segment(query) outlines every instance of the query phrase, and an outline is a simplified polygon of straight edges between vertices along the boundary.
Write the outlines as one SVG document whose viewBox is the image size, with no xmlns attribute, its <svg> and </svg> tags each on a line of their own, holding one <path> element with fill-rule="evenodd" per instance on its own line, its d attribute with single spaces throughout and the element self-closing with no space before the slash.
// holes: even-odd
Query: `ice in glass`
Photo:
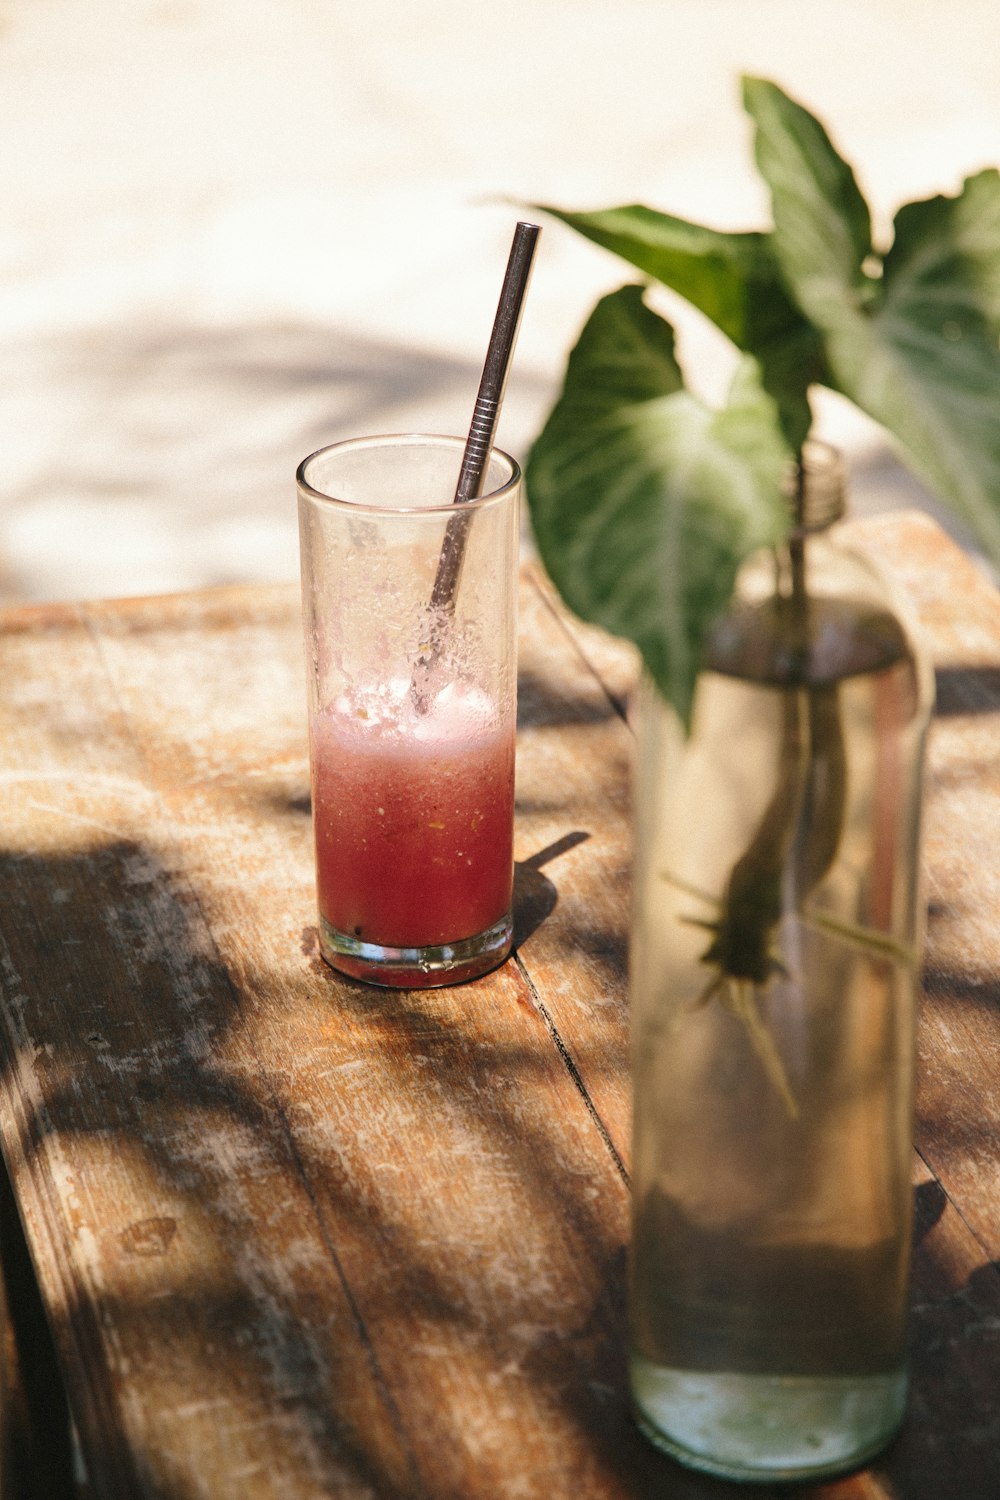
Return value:
<svg viewBox="0 0 1000 1500">
<path fill-rule="evenodd" d="M 450 502 L 463 449 L 460 440 L 416 436 L 356 440 L 323 450 L 305 461 L 299 471 L 304 623 L 307 652 L 313 809 L 321 948 L 329 962 L 346 973 L 375 983 L 413 986 L 456 982 L 486 972 L 504 959 L 510 948 L 516 696 L 515 641 L 519 471 L 515 462 L 495 449 L 489 461 L 483 497 L 464 507 L 457 584 L 443 603 L 432 601 L 447 529 L 457 510 Z"/>
</svg>

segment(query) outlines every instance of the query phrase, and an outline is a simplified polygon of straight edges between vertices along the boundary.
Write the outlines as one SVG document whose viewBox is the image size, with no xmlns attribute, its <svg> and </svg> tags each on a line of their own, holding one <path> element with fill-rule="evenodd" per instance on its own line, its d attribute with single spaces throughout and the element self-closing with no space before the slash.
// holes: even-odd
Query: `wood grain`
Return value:
<svg viewBox="0 0 1000 1500">
<path fill-rule="evenodd" d="M 14 620 L 4 638 L 4 681 L 20 684 L 7 705 L 13 764 L 25 767 L 7 832 L 4 878 L 14 889 L 4 924 L 11 1104 L 2 1122 L 92 1472 L 102 1495 L 541 1494 L 564 1472 L 595 1493 L 624 1494 L 654 1460 L 628 1427 L 608 1362 L 620 1359 L 620 1290 L 628 1197 L 607 1136 L 522 962 L 473 987 L 399 997 L 338 980 L 316 959 L 298 626 L 294 595 L 265 593 L 102 606 Z M 533 724 L 542 761 L 561 723 Z M 51 693 L 51 671 L 58 662 L 68 691 Z"/>
<path fill-rule="evenodd" d="M 523 582 L 517 825 L 518 953 L 478 984 L 424 992 L 383 992 L 339 978 L 317 959 L 299 622 L 295 590 L 265 589 L 9 611 L 0 620 L 0 1133 L 96 1496 L 257 1500 L 414 1496 L 437 1500 L 726 1496 L 730 1487 L 680 1471 L 634 1433 L 624 1399 L 623 1296 L 628 1219 L 629 1108 L 626 960 L 629 860 L 627 688 L 635 669 L 631 654 L 566 617 L 536 572 Z M 922 1236 L 915 1267 L 915 1385 L 909 1429 L 880 1466 L 799 1494 L 846 1500 L 935 1500 L 1000 1494 L 996 1422 L 997 1278 L 996 905 L 985 898 L 998 869 L 991 838 L 1000 683 L 1000 601 L 937 530 L 906 520 L 864 533 L 913 593 L 937 658 L 943 705 L 932 750 L 928 838 L 932 923 L 920 1056 L 917 1185 Z"/>
<path fill-rule="evenodd" d="M 937 706 L 929 746 L 924 843 L 929 922 L 918 1046 L 914 1173 L 919 1241 L 914 1259 L 912 1396 L 907 1427 L 889 1454 L 864 1474 L 802 1492 L 842 1500 L 929 1500 L 952 1495 L 988 1500 L 1000 1495 L 1000 1415 L 995 1398 L 1000 1383 L 1000 922 L 1000 597 L 979 567 L 926 516 L 906 513 L 849 523 L 844 535 L 874 558 L 914 617 L 936 669 Z M 620 709 L 624 708 L 636 668 L 632 652 L 561 611 L 560 618 Z"/>
<path fill-rule="evenodd" d="M 936 666 L 937 704 L 932 731 L 927 781 L 925 853 L 929 913 L 924 1002 L 919 1037 L 917 1146 L 923 1158 L 955 1201 L 987 1257 L 1000 1260 L 1000 924 L 996 919 L 1000 904 L 1000 597 L 972 562 L 925 517 L 908 516 L 890 532 L 871 523 L 857 529 L 865 542 L 912 599 Z"/>
</svg>

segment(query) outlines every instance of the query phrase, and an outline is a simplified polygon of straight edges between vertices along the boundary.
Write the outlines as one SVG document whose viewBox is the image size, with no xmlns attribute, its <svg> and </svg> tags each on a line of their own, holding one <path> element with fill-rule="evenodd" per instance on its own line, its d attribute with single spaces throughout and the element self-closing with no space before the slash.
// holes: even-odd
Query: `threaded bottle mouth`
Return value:
<svg viewBox="0 0 1000 1500">
<path fill-rule="evenodd" d="M 808 439 L 802 447 L 800 462 L 790 466 L 785 480 L 784 491 L 792 513 L 793 535 L 804 535 L 825 530 L 842 518 L 846 510 L 847 488 L 846 466 L 839 450 L 819 439 Z"/>
</svg>

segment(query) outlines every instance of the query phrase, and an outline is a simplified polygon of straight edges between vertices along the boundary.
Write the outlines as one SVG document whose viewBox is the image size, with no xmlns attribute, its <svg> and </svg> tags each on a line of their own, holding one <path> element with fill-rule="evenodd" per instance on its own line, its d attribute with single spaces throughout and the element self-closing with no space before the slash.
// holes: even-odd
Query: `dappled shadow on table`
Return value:
<svg viewBox="0 0 1000 1500">
<path fill-rule="evenodd" d="M 207 936 L 212 896 L 199 899 L 147 851 L 124 841 L 66 857 L 4 856 L 4 1061 L 8 1094 L 30 1098 L 20 1071 L 29 1068 L 45 1108 L 24 1117 L 24 1172 L 43 1183 L 54 1152 L 75 1171 L 77 1222 L 95 1236 L 97 1256 L 53 1313 L 74 1397 L 85 1403 L 93 1472 L 115 1486 L 151 1462 L 176 1500 L 195 1496 L 178 1444 L 197 1443 L 199 1421 L 210 1424 L 215 1443 L 238 1414 L 239 1442 L 253 1413 L 263 1435 L 242 1461 L 268 1463 L 302 1494 L 333 1492 L 467 1500 L 470 1493 L 504 1494 L 506 1479 L 544 1459 L 530 1431 L 515 1461 L 506 1428 L 545 1411 L 554 1433 L 590 1454 L 595 1493 L 722 1498 L 730 1488 L 682 1471 L 638 1438 L 626 1409 L 624 1355 L 625 1200 L 597 1138 L 573 1109 L 573 1086 L 529 1008 L 513 1002 L 518 976 L 509 965 L 490 984 L 427 992 L 384 992 L 341 980 L 307 951 L 280 973 L 251 950 L 246 973 Z M 995 1389 L 1000 1280 L 993 1265 L 928 1298 L 926 1274 L 914 1322 L 917 1375 L 910 1426 L 885 1462 L 907 1500 L 940 1495 L 945 1471 L 965 1481 L 993 1475 L 992 1415 L 983 1406 L 983 1440 L 946 1459 L 941 1433 L 969 1428 L 957 1412 Z M 160 1438 L 148 1435 L 126 1395 L 124 1370 L 102 1382 L 106 1327 L 129 1356 L 128 1383 L 156 1406 Z M 921 1254 L 934 1275 L 933 1239 L 947 1219 L 939 1187 L 917 1194 Z M 524 865 L 553 889 L 528 891 L 535 918 L 558 893 L 557 847 Z M 189 1380 L 206 1359 L 226 1397 L 221 1408 L 200 1401 Z M 488 1410 L 495 1430 L 469 1449 L 470 1422 Z M 254 1247 L 261 1224 L 280 1253 L 262 1257 Z M 849 1500 L 853 1480 L 825 1485 L 822 1494 Z"/>
<path fill-rule="evenodd" d="M 438 992 L 386 994 L 336 978 L 297 952 L 279 972 L 253 940 L 243 950 L 238 929 L 215 945 L 211 891 L 196 891 L 148 849 L 123 839 L 64 855 L 0 857 L 4 959 L 2 1046 L 7 1095 L 24 1111 L 14 1159 L 19 1189 L 46 1206 L 42 1274 L 95 1481 L 116 1493 L 148 1468 L 180 1500 L 194 1494 L 183 1454 L 210 1430 L 208 1450 L 249 1472 L 267 1464 L 297 1498 L 327 1493 L 467 1497 L 502 1493 L 512 1433 L 520 1430 L 527 1464 L 552 1462 L 545 1423 L 609 1474 L 654 1474 L 661 1463 L 630 1428 L 621 1382 L 622 1248 L 627 1208 L 619 1180 L 536 1011 L 516 1000 L 523 983 L 513 964 L 493 984 Z M 51 1182 L 54 1161 L 75 1183 L 73 1209 Z M 541 919 L 552 893 L 536 884 L 524 909 Z M 206 1387 L 225 1394 L 202 1401 L 194 1377 L 207 1368 Z M 73 1274 L 53 1277 L 53 1242 Z M 73 1246 L 87 1235 L 93 1252 L 77 1263 Z M 271 1253 L 257 1250 L 257 1229 L 265 1225 Z"/>
</svg>

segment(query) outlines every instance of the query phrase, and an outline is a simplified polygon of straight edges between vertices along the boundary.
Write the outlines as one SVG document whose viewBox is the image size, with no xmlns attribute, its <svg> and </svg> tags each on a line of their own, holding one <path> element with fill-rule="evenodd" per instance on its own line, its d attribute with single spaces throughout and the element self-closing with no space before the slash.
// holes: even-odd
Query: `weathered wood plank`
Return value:
<svg viewBox="0 0 1000 1500">
<path fill-rule="evenodd" d="M 929 754 L 925 851 L 930 907 L 925 993 L 918 1038 L 917 1159 L 921 1240 L 915 1256 L 913 1329 L 914 1379 L 910 1416 L 904 1434 L 886 1459 L 864 1473 L 815 1490 L 830 1500 L 919 1500 L 953 1493 L 988 1500 L 1000 1492 L 1000 1424 L 994 1398 L 1000 1372 L 1000 1090 L 997 1061 L 1000 1056 L 1000 929 L 995 921 L 1000 899 L 1000 598 L 977 566 L 926 517 L 906 514 L 852 523 L 849 529 L 909 598 L 937 667 L 938 704 Z M 626 701 L 635 666 L 631 653 L 562 612 L 561 619 L 619 707 Z"/>
<path fill-rule="evenodd" d="M 83 1500 L 75 1478 L 69 1414 L 45 1310 L 37 1287 L 12 1188 L 5 1167 L 0 1167 L 0 1313 L 3 1319 L 3 1339 L 0 1363 L 0 1498 L 10 1500 Z"/>
<path fill-rule="evenodd" d="M 977 1239 L 964 1220 L 964 1206 L 953 1201 L 925 1167 L 917 1187 L 916 1241 L 911 1299 L 912 1388 L 907 1423 L 884 1468 L 891 1481 L 890 1496 L 960 1496 L 975 1500 L 991 1500 L 1000 1493 L 1000 1416 L 995 1395 L 1000 1387 L 1000 1273 L 995 1265 L 985 1259 Z"/>
<path fill-rule="evenodd" d="M 316 958 L 299 627 L 295 590 L 258 590 L 7 614 L 0 642 L 0 954 L 4 959 L 0 1124 L 99 1496 L 442 1496 L 722 1497 L 730 1488 L 680 1471 L 638 1438 L 625 1411 L 622 1314 L 629 1112 L 624 965 L 628 891 L 627 731 L 619 714 L 632 664 L 614 645 L 559 618 L 545 589 L 529 579 L 524 598 L 518 824 L 520 952 L 512 963 L 479 985 L 406 995 L 338 979 Z M 952 1095 L 929 1091 L 925 1073 L 941 1052 L 933 1033 L 921 1056 L 922 1141 L 945 1186 L 924 1173 L 921 1204 L 928 1231 L 917 1257 L 916 1380 L 910 1428 L 882 1467 L 801 1494 L 840 1500 L 939 1500 L 945 1475 L 945 1434 L 968 1430 L 962 1495 L 995 1494 L 987 1381 L 995 1382 L 997 1276 L 983 1249 L 996 1224 L 996 1192 L 968 1137 L 988 1045 L 954 1111 Z M 931 951 L 960 957 L 963 914 L 980 910 L 971 874 L 952 902 L 955 930 L 933 925 Z M 983 619 L 974 670 L 1000 663 L 1000 622 Z M 881 540 L 892 564 L 921 544 L 901 524 Z M 990 677 L 954 680 L 981 707 Z M 947 599 L 917 600 L 949 628 Z M 967 802 L 982 765 L 960 763 Z"/>
<path fill-rule="evenodd" d="M 986 1257 L 1000 1261 L 1000 949 L 1000 619 L 1000 596 L 973 562 L 926 517 L 910 515 L 892 521 L 869 521 L 855 526 L 860 537 L 913 602 L 936 667 L 938 698 L 931 738 L 927 784 L 925 849 L 929 910 L 924 999 L 918 1038 L 917 1146 L 976 1235 Z"/>
<path fill-rule="evenodd" d="M 226 1040 L 241 1024 L 239 997 L 217 957 L 199 909 L 198 894 L 170 857 L 170 814 L 158 805 L 88 626 L 44 612 L 2 636 L 3 739 L 8 773 L 4 785 L 2 882 L 3 1045 L 2 1128 L 13 1175 L 95 1485 L 101 1495 L 213 1496 L 253 1490 L 263 1474 L 269 1494 L 379 1496 L 409 1489 L 411 1461 L 327 1247 L 281 1117 L 226 1068 Z M 289 1253 L 285 1258 L 259 1249 L 262 1224 Z"/>
<path fill-rule="evenodd" d="M 537 589 L 562 628 L 570 633 L 579 652 L 599 679 L 620 716 L 627 719 L 630 699 L 639 674 L 640 662 L 638 650 L 630 642 L 610 635 L 601 628 L 587 624 L 570 614 L 539 563 L 535 562 L 525 566 L 524 571 L 533 588 Z"/>
<path fill-rule="evenodd" d="M 516 837 L 519 857 L 526 862 L 540 850 L 578 840 L 539 871 L 550 884 L 551 914 L 519 947 L 520 958 L 623 1165 L 629 1161 L 631 1120 L 626 973 L 631 839 L 628 793 L 631 737 L 602 682 L 555 617 L 533 572 L 528 589 L 522 589 Z"/>
<path fill-rule="evenodd" d="M 626 1190 L 587 1102 L 570 1074 L 517 963 L 477 987 L 400 997 L 340 981 L 316 961 L 302 933 L 313 911 L 297 627 L 228 616 L 224 608 L 178 603 L 88 608 L 87 614 L 152 800 L 143 835 L 156 867 L 133 872 L 147 901 L 164 885 L 187 918 L 168 928 L 175 965 L 199 955 L 233 990 L 231 1010 L 203 1019 L 157 995 L 161 1047 L 178 1024 L 199 1038 L 189 1077 L 171 1076 L 171 1158 L 153 1162 L 160 1180 L 199 1143 L 201 1174 L 188 1215 L 208 1196 L 225 1245 L 240 1239 L 243 1260 L 264 1254 L 243 1217 L 243 1159 L 253 1151 L 264 1183 L 280 1150 L 266 1140 L 277 1119 L 293 1145 L 296 1173 L 350 1301 L 357 1328 L 334 1330 L 338 1346 L 352 1336 L 370 1361 L 413 1468 L 399 1482 L 421 1493 L 462 1496 L 547 1493 L 567 1475 L 596 1495 L 631 1494 L 658 1461 L 632 1431 L 608 1363 L 620 1357 L 620 1294 L 626 1215 Z M 139 1361 L 128 1387 L 154 1393 L 161 1415 L 144 1410 L 133 1424 L 156 1485 L 177 1483 L 164 1466 L 176 1449 L 169 1390 Z M 207 1371 L 245 1412 L 248 1393 L 234 1390 L 225 1345 L 270 1337 L 233 1299 Z M 288 1481 L 236 1471 L 227 1449 L 225 1474 L 211 1467 L 211 1441 L 199 1431 L 204 1493 L 290 1493 Z M 180 1240 L 166 1226 L 181 1216 L 171 1200 L 132 1224 L 133 1250 L 161 1250 L 158 1279 Z M 143 1347 L 186 1375 L 190 1413 L 201 1352 L 186 1335 L 156 1328 Z M 263 1207 L 272 1261 L 300 1263 L 315 1253 L 272 1203 Z M 368 1472 L 380 1473 L 377 1424 L 369 1413 L 350 1429 Z M 275 1285 L 266 1286 L 261 1322 L 302 1317 Z M 204 1104 L 208 1081 L 238 1102 L 239 1120 Z M 310 1338 L 331 1321 L 328 1295 L 314 1288 Z M 351 1404 L 331 1379 L 331 1428 L 347 1426 Z M 240 1184 L 232 1204 L 208 1177 L 212 1159 Z M 134 1161 L 119 1168 L 114 1199 L 136 1194 Z M 262 1283 L 275 1266 L 260 1259 L 252 1266 Z M 320 1393 L 291 1391 L 285 1401 L 318 1400 Z M 189 1296 L 203 1277 L 185 1267 Z"/>
<path fill-rule="evenodd" d="M 187 702 L 206 712 L 208 695 L 190 681 L 199 663 L 188 659 L 190 629 L 165 623 L 147 643 L 140 632 L 121 632 L 117 612 L 102 635 L 102 649 L 153 783 L 173 816 L 173 854 L 190 878 L 196 868 L 200 908 L 240 996 L 244 1029 L 226 1056 L 250 1092 L 266 1077 L 297 1144 L 299 1160 L 383 1381 L 415 1458 L 417 1494 L 464 1497 L 584 1492 L 595 1496 L 644 1495 L 665 1464 L 635 1433 L 624 1404 L 622 1313 L 627 1197 L 601 1121 L 552 1030 L 552 1010 L 526 956 L 476 986 L 406 995 L 374 990 L 337 978 L 318 961 L 308 935 L 313 906 L 310 850 L 301 845 L 299 880 L 275 875 L 272 820 L 302 815 L 306 772 L 298 686 L 294 695 L 300 781 L 273 783 L 254 737 L 229 724 L 228 714 L 247 712 L 243 693 L 236 709 L 215 705 L 216 730 L 203 749 L 186 734 L 164 738 L 163 725 L 177 717 L 175 682 L 188 680 Z M 526 763 L 548 765 L 564 732 L 565 692 L 557 712 L 526 693 L 523 720 L 530 741 Z M 573 752 L 600 848 L 607 815 L 595 787 L 604 774 L 604 736 Z M 556 633 L 557 660 L 545 668 L 554 683 L 579 670 L 570 640 Z M 265 682 L 279 681 L 269 636 L 250 651 Z M 563 837 L 568 803 L 563 789 L 560 818 L 527 838 Z M 684 1478 L 678 1494 L 715 1495 L 714 1483 Z M 613 1077 L 625 1060 L 617 1052 L 598 1074 Z M 182 786 L 175 772 L 177 741 L 184 742 Z M 612 812 L 621 821 L 620 766 Z M 220 739 L 231 747 L 223 765 L 215 749 Z M 586 711 L 581 722 L 588 738 L 594 727 Z M 591 901 L 600 908 L 600 880 Z"/>
</svg>

